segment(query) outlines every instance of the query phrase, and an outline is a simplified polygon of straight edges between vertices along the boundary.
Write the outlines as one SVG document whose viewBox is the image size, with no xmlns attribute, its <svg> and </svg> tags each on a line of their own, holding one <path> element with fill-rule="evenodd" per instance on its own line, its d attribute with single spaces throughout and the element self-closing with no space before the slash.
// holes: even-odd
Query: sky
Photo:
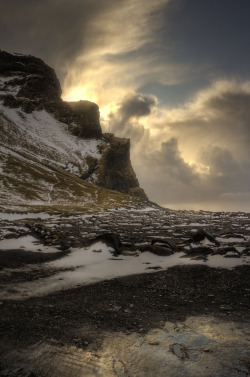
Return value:
<svg viewBox="0 0 250 377">
<path fill-rule="evenodd" d="M 65 100 L 78 100 L 85 99 L 96 102 L 100 109 L 102 130 L 131 140 L 131 161 L 140 183 L 151 200 L 169 208 L 220 211 L 250 211 L 250 51 L 249 47 L 250 27 L 250 2 L 245 0 L 60 0 L 0 0 L 0 50 L 29 54 L 42 58 L 47 64 L 54 68 L 60 80 Z"/>
</svg>

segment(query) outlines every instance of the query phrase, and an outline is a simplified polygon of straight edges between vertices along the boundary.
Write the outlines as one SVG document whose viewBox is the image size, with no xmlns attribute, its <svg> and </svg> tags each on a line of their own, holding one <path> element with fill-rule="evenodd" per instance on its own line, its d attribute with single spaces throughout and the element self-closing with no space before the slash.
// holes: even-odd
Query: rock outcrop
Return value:
<svg viewBox="0 0 250 377">
<path fill-rule="evenodd" d="M 7 108 L 15 109 L 20 122 L 20 117 L 25 121 L 27 114 L 37 118 L 34 114 L 38 111 L 44 111 L 61 123 L 67 126 L 67 130 L 82 141 L 86 139 L 88 143 L 92 140 L 96 140 L 98 152 L 87 155 L 79 150 L 69 152 L 79 155 L 78 164 L 69 160 L 67 165 L 73 166 L 72 172 L 91 183 L 110 189 L 137 196 L 147 200 L 146 195 L 140 187 L 130 161 L 130 140 L 118 138 L 110 134 L 103 134 L 101 129 L 99 109 L 97 105 L 89 101 L 66 102 L 61 99 L 61 87 L 54 70 L 48 66 L 39 58 L 0 51 L 0 102 L 2 109 Z M 49 149 L 41 155 L 44 160 L 44 154 L 55 162 L 56 158 L 61 167 L 62 161 L 59 156 L 58 141 L 56 146 Z M 11 147 L 20 149 L 20 141 L 15 142 L 13 137 Z M 25 147 L 25 151 L 35 151 L 33 145 L 29 148 L 28 143 L 32 144 L 31 138 Z M 55 150 L 58 155 L 53 160 L 52 156 Z M 36 149 L 38 154 L 41 153 L 42 146 Z M 6 118 L 4 110 L 1 115 Z M 9 120 L 15 122 L 15 117 Z M 25 127 L 29 128 L 28 121 Z M 42 122 L 38 125 L 43 128 Z M 65 140 L 69 136 L 65 135 Z"/>
<path fill-rule="evenodd" d="M 87 101 L 80 101 L 74 104 L 62 101 L 61 96 L 62 93 L 59 81 L 53 69 L 48 66 L 40 59 L 32 56 L 28 56 L 17 54 L 12 55 L 6 52 L 0 51 L 0 75 L 2 78 L 2 86 L 1 91 L 4 91 L 0 98 L 5 106 L 16 108 L 20 107 L 24 112 L 29 113 L 35 110 L 40 110 L 44 109 L 53 115 L 60 121 L 68 124 L 74 134 L 87 138 L 101 138 L 102 134 L 99 119 L 99 109 L 97 105 Z M 9 78 L 12 77 L 12 79 L 5 82 L 4 78 Z"/>
<path fill-rule="evenodd" d="M 143 190 L 139 187 L 139 183 L 137 179 L 131 164 L 130 159 L 130 139 L 123 139 L 116 137 L 112 134 L 104 134 L 105 140 L 110 144 L 109 148 L 105 150 L 102 157 L 99 162 L 99 165 L 95 173 L 98 174 L 98 183 L 107 188 L 129 194 L 145 198 L 145 194 Z"/>
</svg>

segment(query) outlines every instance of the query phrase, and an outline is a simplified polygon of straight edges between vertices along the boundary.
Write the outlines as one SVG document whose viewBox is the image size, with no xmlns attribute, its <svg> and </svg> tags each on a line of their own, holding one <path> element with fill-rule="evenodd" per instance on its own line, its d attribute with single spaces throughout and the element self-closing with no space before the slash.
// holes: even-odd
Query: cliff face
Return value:
<svg viewBox="0 0 250 377">
<path fill-rule="evenodd" d="M 99 166 L 96 172 L 99 176 L 99 182 L 101 182 L 104 187 L 133 195 L 139 196 L 145 199 L 145 194 L 143 190 L 139 187 L 139 183 L 137 179 L 134 171 L 131 164 L 130 159 L 130 140 L 118 138 L 111 134 L 105 134 L 104 137 L 106 141 L 110 144 L 110 148 L 105 151 L 102 157 L 99 162 Z"/>
<path fill-rule="evenodd" d="M 110 189 L 146 198 L 144 191 L 140 187 L 130 161 L 130 140 L 118 138 L 108 134 L 102 134 L 99 118 L 99 109 L 97 105 L 89 101 L 69 102 L 62 101 L 60 84 L 53 69 L 49 67 L 40 59 L 34 57 L 17 54 L 13 55 L 0 50 L 0 140 L 5 147 L 10 147 L 14 150 L 24 152 L 44 161 L 59 166 L 89 182 Z"/>
<path fill-rule="evenodd" d="M 68 124 L 74 134 L 87 138 L 100 138 L 102 133 L 99 121 L 99 111 L 98 106 L 87 101 L 80 101 L 78 106 L 61 100 L 61 86 L 53 69 L 48 66 L 40 59 L 31 56 L 17 55 L 13 55 L 6 52 L 0 51 L 0 75 L 3 86 L 2 87 L 3 94 L 0 94 L 0 98 L 5 106 L 13 108 L 21 108 L 24 112 L 29 113 L 35 110 L 45 110 L 54 115 L 57 120 Z"/>
</svg>

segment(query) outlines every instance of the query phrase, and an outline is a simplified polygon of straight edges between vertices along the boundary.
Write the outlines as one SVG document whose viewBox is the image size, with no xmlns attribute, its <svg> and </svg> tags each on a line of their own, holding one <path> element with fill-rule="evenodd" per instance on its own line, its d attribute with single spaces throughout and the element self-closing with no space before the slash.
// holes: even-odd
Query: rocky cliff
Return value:
<svg viewBox="0 0 250 377">
<path fill-rule="evenodd" d="M 110 189 L 137 196 L 146 199 L 146 195 L 140 187 L 130 161 L 130 140 L 118 138 L 113 135 L 102 133 L 99 118 L 99 109 L 97 105 L 89 101 L 69 102 L 62 101 L 60 84 L 53 69 L 49 67 L 40 59 L 34 57 L 0 51 L 0 137 L 1 153 L 6 150 L 21 154 L 30 161 L 39 160 L 41 165 L 45 163 L 51 166 L 58 167 L 88 182 Z"/>
<path fill-rule="evenodd" d="M 98 179 L 101 185 L 107 188 L 125 193 L 128 193 L 145 198 L 145 194 L 143 190 L 139 187 L 139 183 L 137 179 L 131 164 L 130 159 L 130 140 L 123 138 L 123 139 L 116 137 L 112 134 L 104 134 L 105 140 L 109 143 L 110 147 L 105 150 L 101 159 L 100 160 L 98 168 L 96 172 L 98 175 Z"/>
<path fill-rule="evenodd" d="M 0 98 L 5 106 L 13 108 L 19 108 L 26 113 L 30 113 L 35 110 L 45 110 L 54 115 L 55 118 L 62 122 L 67 123 L 71 130 L 77 135 L 87 138 L 101 138 L 102 133 L 99 121 L 99 110 L 97 105 L 87 101 L 81 101 L 77 103 L 69 103 L 62 101 L 61 96 L 62 93 L 60 84 L 53 69 L 48 66 L 40 59 L 34 57 L 17 54 L 12 55 L 6 52 L 0 51 L 0 81 L 2 85 L 0 94 Z"/>
</svg>

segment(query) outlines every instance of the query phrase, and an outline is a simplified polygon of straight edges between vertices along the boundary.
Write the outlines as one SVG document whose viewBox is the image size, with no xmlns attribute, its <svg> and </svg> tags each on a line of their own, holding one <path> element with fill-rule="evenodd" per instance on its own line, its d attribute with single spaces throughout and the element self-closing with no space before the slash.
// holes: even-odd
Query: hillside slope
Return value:
<svg viewBox="0 0 250 377">
<path fill-rule="evenodd" d="M 92 210 L 125 207 L 139 208 L 144 205 L 143 201 L 139 198 L 106 189 L 87 182 L 64 170 L 33 158 L 31 159 L 29 154 L 15 152 L 13 149 L 0 146 L 0 211 L 38 211 L 42 210 L 51 211 L 63 211 L 68 210 L 72 211 L 79 210 Z"/>
<path fill-rule="evenodd" d="M 106 196 L 105 203 L 113 196 L 121 200 L 121 195 L 103 190 L 105 188 L 140 197 L 143 201 L 147 199 L 144 191 L 140 188 L 130 161 L 130 140 L 117 138 L 109 134 L 102 134 L 99 122 L 99 110 L 97 105 L 87 101 L 82 101 L 75 103 L 67 103 L 61 100 L 60 96 L 61 92 L 60 85 L 53 70 L 39 59 L 20 55 L 13 55 L 0 51 L 0 183 L 1 195 L 0 204 L 2 208 L 14 205 L 66 205 L 87 205 L 87 202 L 97 203 L 100 199 L 99 194 Z"/>
</svg>

